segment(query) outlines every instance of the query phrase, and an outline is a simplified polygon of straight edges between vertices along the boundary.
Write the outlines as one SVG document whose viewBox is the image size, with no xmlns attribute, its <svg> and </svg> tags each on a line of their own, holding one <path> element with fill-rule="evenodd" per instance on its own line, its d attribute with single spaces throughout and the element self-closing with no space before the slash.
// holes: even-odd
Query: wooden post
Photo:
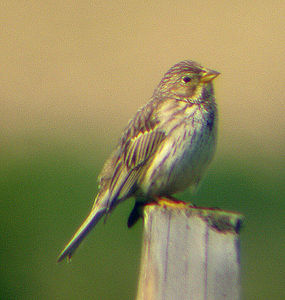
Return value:
<svg viewBox="0 0 285 300">
<path fill-rule="evenodd" d="M 243 219 L 240 214 L 214 209 L 192 207 L 184 203 L 178 203 L 166 200 L 160 200 L 157 205 L 153 203 L 145 206 L 143 213 L 144 227 L 143 247 L 138 289 L 137 300 L 192 300 L 219 300 L 223 299 L 230 300 L 240 300 L 240 269 L 239 246 L 239 230 Z"/>
</svg>

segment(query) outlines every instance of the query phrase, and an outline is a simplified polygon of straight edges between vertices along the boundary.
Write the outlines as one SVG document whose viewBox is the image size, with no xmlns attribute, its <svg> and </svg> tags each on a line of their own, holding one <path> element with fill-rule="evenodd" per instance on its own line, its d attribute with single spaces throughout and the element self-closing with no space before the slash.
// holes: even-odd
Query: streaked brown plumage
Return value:
<svg viewBox="0 0 285 300">
<path fill-rule="evenodd" d="M 137 112 L 126 128 L 115 150 L 105 164 L 99 178 L 99 192 L 89 215 L 59 256 L 58 262 L 66 257 L 70 258 L 82 240 L 97 223 L 102 216 L 110 211 L 120 202 L 132 196 L 142 196 L 146 199 L 153 199 L 160 196 L 169 196 L 190 186 L 197 186 L 205 170 L 212 159 L 215 147 L 216 133 L 217 129 L 216 125 L 217 113 L 213 89 L 212 80 L 218 76 L 218 72 L 207 69 L 192 61 L 182 61 L 174 66 L 166 73 L 156 89 L 151 100 Z"/>
</svg>

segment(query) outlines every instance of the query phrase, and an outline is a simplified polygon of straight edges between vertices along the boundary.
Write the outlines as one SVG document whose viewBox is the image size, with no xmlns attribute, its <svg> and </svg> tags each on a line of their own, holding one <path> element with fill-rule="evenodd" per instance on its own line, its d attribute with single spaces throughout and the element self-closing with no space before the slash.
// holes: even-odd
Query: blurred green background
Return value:
<svg viewBox="0 0 285 300">
<path fill-rule="evenodd" d="M 101 222 L 79 249 L 70 264 L 56 262 L 57 255 L 91 208 L 97 189 L 97 178 L 104 161 L 110 153 L 128 120 L 149 98 L 164 72 L 175 63 L 184 59 L 193 59 L 222 73 L 215 83 L 219 114 L 219 142 L 216 158 L 198 192 L 193 196 L 187 191 L 179 195 L 179 199 L 190 200 L 200 206 L 213 206 L 244 213 L 246 220 L 241 234 L 242 278 L 244 299 L 285 299 L 285 198 L 284 181 L 285 177 L 284 62 L 284 25 L 285 5 L 283 1 L 139 1 L 1 1 L 0 112 L 1 139 L 0 198 L 1 236 L 0 299 L 135 299 L 141 247 L 142 221 L 130 230 L 125 226 L 133 204 L 132 199 L 119 206 L 105 223 Z"/>
</svg>

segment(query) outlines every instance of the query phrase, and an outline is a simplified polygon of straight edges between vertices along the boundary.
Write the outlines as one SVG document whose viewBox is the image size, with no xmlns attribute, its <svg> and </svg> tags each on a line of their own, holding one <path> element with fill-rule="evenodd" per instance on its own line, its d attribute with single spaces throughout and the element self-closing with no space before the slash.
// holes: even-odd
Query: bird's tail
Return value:
<svg viewBox="0 0 285 300">
<path fill-rule="evenodd" d="M 107 211 L 107 207 L 106 205 L 102 205 L 105 201 L 101 198 L 99 204 L 96 198 L 95 203 L 96 203 L 93 207 L 90 213 L 82 224 L 78 229 L 68 244 L 67 244 L 63 250 L 60 254 L 57 261 L 59 262 L 66 258 L 67 257 L 69 261 L 74 252 L 86 236 L 97 223 L 106 212 Z"/>
</svg>

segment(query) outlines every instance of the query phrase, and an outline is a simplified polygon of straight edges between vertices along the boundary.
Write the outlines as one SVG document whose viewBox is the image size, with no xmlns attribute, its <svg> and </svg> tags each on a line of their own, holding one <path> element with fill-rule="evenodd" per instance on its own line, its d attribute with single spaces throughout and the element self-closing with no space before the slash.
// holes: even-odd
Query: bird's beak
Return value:
<svg viewBox="0 0 285 300">
<path fill-rule="evenodd" d="M 202 82 L 209 82 L 216 78 L 219 74 L 220 76 L 220 73 L 216 71 L 212 70 L 207 70 L 207 73 L 202 76 L 201 81 Z"/>
</svg>

